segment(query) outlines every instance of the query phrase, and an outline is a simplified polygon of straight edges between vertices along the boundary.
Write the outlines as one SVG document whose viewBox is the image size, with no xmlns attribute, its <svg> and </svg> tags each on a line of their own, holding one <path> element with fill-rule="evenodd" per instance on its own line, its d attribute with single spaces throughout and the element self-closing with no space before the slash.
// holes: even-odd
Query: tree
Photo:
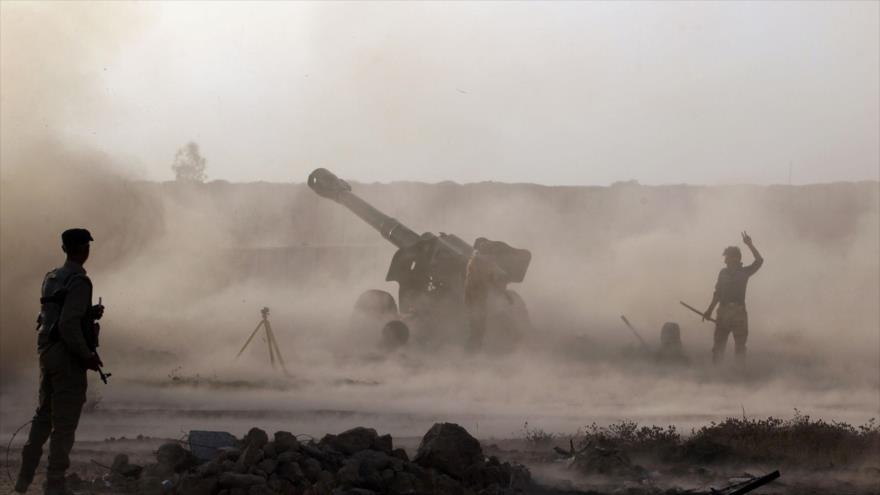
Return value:
<svg viewBox="0 0 880 495">
<path fill-rule="evenodd" d="M 200 155 L 199 147 L 197 143 L 193 142 L 189 142 L 178 150 L 175 156 L 172 166 L 177 181 L 182 182 L 204 182 L 207 177 L 205 173 L 206 163 L 206 159 Z"/>
</svg>

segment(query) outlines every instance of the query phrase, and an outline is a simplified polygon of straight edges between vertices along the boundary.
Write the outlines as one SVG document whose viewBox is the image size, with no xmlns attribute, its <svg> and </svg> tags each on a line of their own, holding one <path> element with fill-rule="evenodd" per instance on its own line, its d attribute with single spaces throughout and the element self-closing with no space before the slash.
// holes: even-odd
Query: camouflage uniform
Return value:
<svg viewBox="0 0 880 495">
<path fill-rule="evenodd" d="M 712 353 L 714 362 L 719 362 L 723 356 L 729 335 L 732 334 L 735 342 L 735 351 L 738 359 L 744 359 L 746 352 L 746 343 L 748 335 L 748 317 L 745 302 L 746 289 L 749 278 L 759 270 L 763 263 L 763 259 L 758 258 L 750 266 L 741 266 L 725 267 L 720 271 L 715 290 L 719 304 L 716 315 L 716 326 L 714 334 L 714 343 Z"/>
<path fill-rule="evenodd" d="M 26 488 L 32 481 L 39 464 L 45 442 L 51 438 L 48 458 L 47 481 L 47 492 L 63 491 L 65 473 L 70 464 L 69 456 L 75 440 L 75 433 L 86 397 L 87 383 L 85 362 L 92 354 L 82 333 L 83 325 L 92 322 L 89 318 L 92 294 L 92 284 L 81 265 L 68 261 L 63 266 L 48 273 L 43 281 L 38 333 L 38 345 L 40 369 L 39 403 L 31 427 L 29 437 L 23 449 L 21 469 L 17 488 Z"/>
</svg>

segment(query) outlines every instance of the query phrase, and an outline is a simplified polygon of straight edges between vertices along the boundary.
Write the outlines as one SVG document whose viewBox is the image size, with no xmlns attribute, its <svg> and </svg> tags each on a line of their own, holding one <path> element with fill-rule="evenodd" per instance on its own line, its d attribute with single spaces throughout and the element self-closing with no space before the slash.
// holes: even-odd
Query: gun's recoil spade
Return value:
<svg viewBox="0 0 880 495">
<path fill-rule="evenodd" d="M 635 328 L 631 324 L 627 318 L 623 315 L 620 316 L 622 320 L 640 342 L 645 349 L 650 348 Z"/>
</svg>

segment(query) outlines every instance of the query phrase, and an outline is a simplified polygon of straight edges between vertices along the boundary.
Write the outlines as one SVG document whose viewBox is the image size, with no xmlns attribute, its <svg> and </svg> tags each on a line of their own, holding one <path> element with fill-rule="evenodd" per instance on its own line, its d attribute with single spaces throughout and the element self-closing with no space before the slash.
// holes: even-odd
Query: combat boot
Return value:
<svg viewBox="0 0 880 495">
<path fill-rule="evenodd" d="M 24 476 L 20 474 L 15 484 L 14 488 L 14 492 L 22 494 L 26 493 L 29 487 L 33 480 L 29 479 Z"/>
</svg>

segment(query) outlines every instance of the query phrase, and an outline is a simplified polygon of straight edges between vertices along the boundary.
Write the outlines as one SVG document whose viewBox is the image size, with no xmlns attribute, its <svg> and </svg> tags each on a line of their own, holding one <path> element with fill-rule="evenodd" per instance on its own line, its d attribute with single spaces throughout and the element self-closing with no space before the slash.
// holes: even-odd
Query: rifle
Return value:
<svg viewBox="0 0 880 495">
<path fill-rule="evenodd" d="M 744 495 L 758 488 L 775 480 L 781 476 L 779 471 L 777 470 L 759 477 L 755 477 L 742 483 L 732 485 L 722 489 L 723 490 L 713 490 L 713 493 L 716 493 L 724 495 Z"/>
<path fill-rule="evenodd" d="M 89 316 L 84 322 L 83 333 L 86 344 L 89 349 L 94 352 L 100 362 L 100 357 L 97 352 L 97 348 L 99 345 L 100 324 Z M 113 373 L 105 373 L 99 365 L 97 371 L 101 380 L 104 384 L 108 384 L 108 379 Z M 102 307 L 102 299 L 100 296 L 98 305 Z"/>
<path fill-rule="evenodd" d="M 698 310 L 692 306 L 682 301 L 679 301 L 681 305 L 703 317 L 703 313 Z M 710 317 L 706 317 L 705 319 L 711 322 L 716 322 L 716 320 Z"/>
</svg>

